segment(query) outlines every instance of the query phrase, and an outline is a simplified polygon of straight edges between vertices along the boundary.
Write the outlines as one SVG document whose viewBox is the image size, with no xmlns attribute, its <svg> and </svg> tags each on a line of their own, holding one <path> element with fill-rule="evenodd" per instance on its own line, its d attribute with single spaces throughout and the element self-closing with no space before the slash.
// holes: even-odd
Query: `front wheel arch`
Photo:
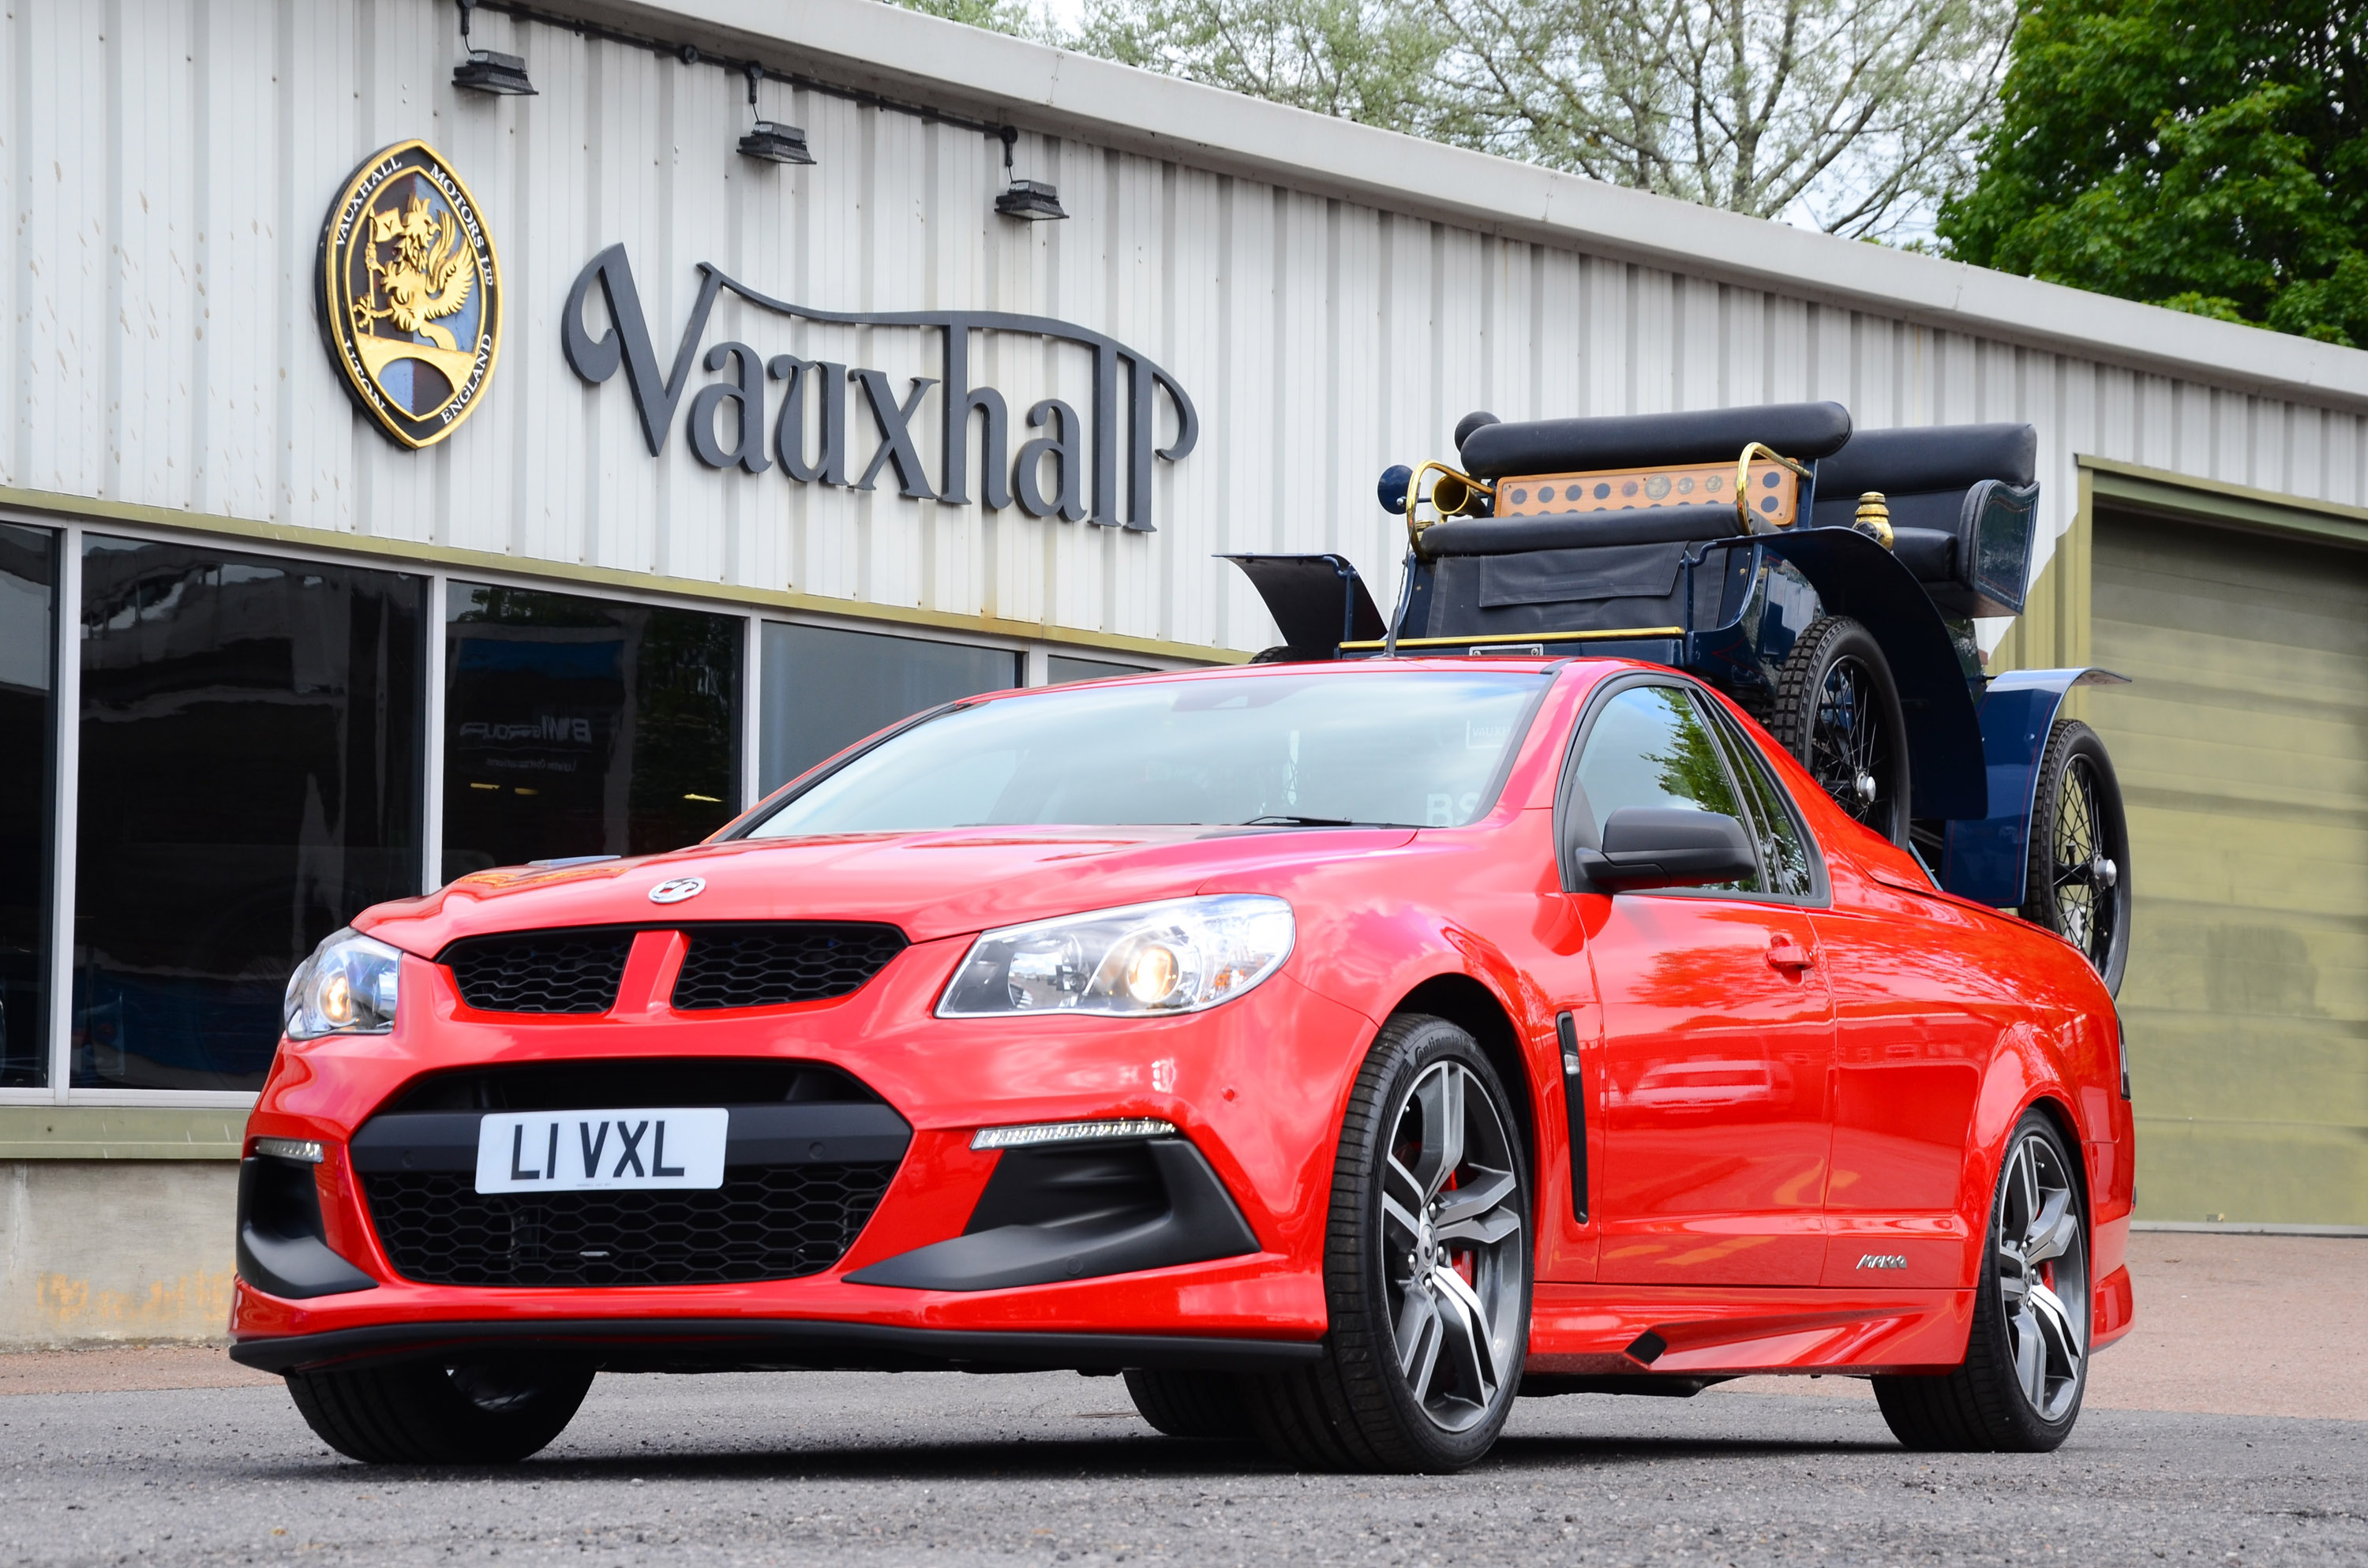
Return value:
<svg viewBox="0 0 2368 1568">
<path fill-rule="evenodd" d="M 1511 1096 L 1533 1193 L 1540 1184 L 1537 1090 L 1534 1073 L 1511 1016 L 1495 992 L 1484 983 L 1466 973 L 1445 973 L 1427 979 L 1399 999 L 1383 1020 L 1407 1015 L 1428 1015 L 1453 1024 L 1471 1035 Z"/>
</svg>

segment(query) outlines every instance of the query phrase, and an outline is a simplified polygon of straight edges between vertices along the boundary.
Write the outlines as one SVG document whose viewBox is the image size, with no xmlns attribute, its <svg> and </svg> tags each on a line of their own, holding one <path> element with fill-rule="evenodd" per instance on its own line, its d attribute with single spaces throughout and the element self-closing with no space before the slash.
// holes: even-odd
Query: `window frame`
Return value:
<svg viewBox="0 0 2368 1568">
<path fill-rule="evenodd" d="M 1668 687 L 1685 694 L 1702 723 L 1712 731 L 1721 767 L 1747 832 L 1751 835 L 1758 878 L 1763 885 L 1770 880 L 1754 800 L 1736 776 L 1736 762 L 1727 748 L 1751 744 L 1702 684 L 1676 672 L 1639 672 L 1608 678 L 1590 694 L 1566 745 L 1554 799 L 1553 825 L 1558 875 L 1565 893 L 1598 892 L 1578 868 L 1572 850 L 1600 848 L 1599 829 L 1578 778 L 1580 759 L 1605 709 L 1623 692 L 1648 687 Z M 1805 908 L 1830 907 L 1831 887 L 1823 849 L 1776 769 L 1768 767 L 1767 773 L 1809 853 L 1812 886 L 1806 894 L 1721 888 L 1656 888 L 1608 896 L 1643 896 L 1709 899 Z"/>
</svg>

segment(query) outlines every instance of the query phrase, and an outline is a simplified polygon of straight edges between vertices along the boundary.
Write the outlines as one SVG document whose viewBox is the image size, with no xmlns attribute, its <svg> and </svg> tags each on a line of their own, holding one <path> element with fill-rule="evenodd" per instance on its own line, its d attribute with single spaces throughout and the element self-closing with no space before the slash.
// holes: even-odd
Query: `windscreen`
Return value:
<svg viewBox="0 0 2368 1568">
<path fill-rule="evenodd" d="M 1122 825 L 1335 823 L 1461 826 L 1489 808 L 1502 764 L 1548 676 L 1521 671 L 1402 670 L 1257 674 L 1045 691 L 960 708 L 904 731 L 804 790 L 747 833 L 759 837 L 1030 824 Z"/>
</svg>

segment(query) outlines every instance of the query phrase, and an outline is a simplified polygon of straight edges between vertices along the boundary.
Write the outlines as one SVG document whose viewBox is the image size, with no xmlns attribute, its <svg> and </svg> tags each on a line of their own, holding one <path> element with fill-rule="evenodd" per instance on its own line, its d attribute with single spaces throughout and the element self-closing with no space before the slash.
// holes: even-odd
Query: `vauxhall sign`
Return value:
<svg viewBox="0 0 2368 1568">
<path fill-rule="evenodd" d="M 621 369 L 650 452 L 661 453 L 688 392 L 683 433 L 694 456 L 710 467 L 761 473 L 776 464 L 793 481 L 871 490 L 891 471 L 901 494 L 966 506 L 975 497 L 985 506 L 1136 529 L 1152 530 L 1153 459 L 1181 460 L 1198 441 L 1198 414 L 1176 379 L 1133 347 L 1076 324 L 1048 317 L 985 311 L 836 312 L 773 299 L 702 263 L 700 288 L 668 364 L 661 365 L 624 247 L 616 244 L 596 255 L 570 289 L 563 319 L 563 350 L 571 368 L 587 383 L 606 383 Z M 734 340 L 700 347 L 715 301 L 725 291 L 782 317 L 840 324 L 909 327 L 939 334 L 941 376 L 912 379 L 901 392 L 882 370 L 776 353 Z M 997 389 L 972 382 L 972 335 L 984 330 L 1026 335 L 1080 346 L 1092 356 L 1091 403 L 1085 415 L 1060 398 L 1039 399 L 1019 416 Z M 1170 445 L 1156 445 L 1156 399 L 1163 394 L 1174 412 L 1177 431 Z M 606 308 L 608 328 L 597 336 L 585 320 L 589 298 L 597 289 Z M 940 388 L 934 430 L 925 426 L 921 412 L 931 386 Z M 693 365 L 726 374 L 691 392 Z M 933 488 L 923 449 L 936 451 L 938 482 Z"/>
<path fill-rule="evenodd" d="M 902 495 L 990 507 L 1151 531 L 1153 460 L 1180 460 L 1198 442 L 1197 411 L 1174 377 L 1140 352 L 1108 335 L 1056 318 L 986 311 L 837 312 L 777 301 L 702 263 L 700 290 L 668 362 L 661 365 L 624 246 L 616 244 L 596 255 L 573 283 L 564 306 L 562 351 L 586 382 L 605 383 L 621 369 L 651 454 L 661 453 L 679 413 L 691 453 L 709 467 L 761 473 L 777 464 L 792 481 L 871 490 L 890 472 Z M 477 205 L 447 161 L 416 140 L 375 153 L 346 182 L 325 220 L 319 250 L 317 304 L 324 342 L 350 396 L 393 441 L 416 449 L 449 437 L 482 400 L 500 350 L 504 300 L 501 271 Z M 724 291 L 780 317 L 838 324 L 911 328 L 939 334 L 940 374 L 895 388 L 882 370 L 762 351 L 738 340 L 701 347 L 713 306 Z M 1085 411 L 1051 397 L 1017 412 L 996 387 L 973 384 L 973 335 L 1000 331 L 1077 346 L 1091 357 L 1091 400 Z M 1174 416 L 1174 439 L 1159 446 L 1157 401 L 1164 396 Z M 585 317 L 595 289 L 609 320 L 597 336 Z M 692 391 L 694 367 L 723 375 Z M 933 415 L 923 415 L 931 387 L 939 389 Z M 936 454 L 936 483 L 923 455 Z"/>
</svg>

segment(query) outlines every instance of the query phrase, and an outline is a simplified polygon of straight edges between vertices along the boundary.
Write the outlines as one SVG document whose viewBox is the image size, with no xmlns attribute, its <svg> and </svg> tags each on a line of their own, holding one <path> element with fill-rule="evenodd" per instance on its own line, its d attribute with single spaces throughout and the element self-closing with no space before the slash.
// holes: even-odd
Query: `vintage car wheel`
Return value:
<svg viewBox="0 0 2368 1568">
<path fill-rule="evenodd" d="M 1142 1418 L 1165 1436 L 1190 1440 L 1243 1443 L 1257 1440 L 1236 1377 L 1221 1374 L 1136 1369 L 1124 1372 L 1123 1380 L 1131 1399 Z"/>
<path fill-rule="evenodd" d="M 1762 722 L 1774 738 L 1804 766 L 1828 795 L 1850 816 L 1897 845 L 1909 839 L 1910 776 L 1902 704 L 1882 648 L 1862 624 L 1847 617 L 1824 617 L 1806 627 L 1777 671 L 1775 689 L 1763 702 Z"/>
<path fill-rule="evenodd" d="M 2066 1439 L 2077 1419 L 2084 1389 L 2092 1309 L 2084 1197 L 2075 1157 L 2050 1118 L 2036 1109 L 2024 1115 L 2010 1139 L 2000 1174 L 1964 1365 L 1941 1376 L 1877 1376 L 1873 1380 L 1882 1413 L 1896 1436 L 1908 1448 L 1927 1451 L 2051 1451 Z"/>
<path fill-rule="evenodd" d="M 316 1435 L 339 1453 L 366 1463 L 452 1464 L 513 1462 L 545 1448 L 567 1426 L 588 1392 L 594 1374 L 590 1368 L 539 1365 L 446 1367 L 433 1362 L 286 1375 L 297 1408 Z"/>
<path fill-rule="evenodd" d="M 2065 937 L 2082 951 L 2112 993 L 2117 993 L 2126 966 L 2132 902 L 2127 825 L 2116 776 L 2101 741 L 2085 723 L 2060 719 L 2052 730 L 2035 784 L 2030 830 L 2027 892 L 2022 916 Z"/>
<path fill-rule="evenodd" d="M 1456 1471 L 1480 1459 L 1494 1442 L 1514 1402 L 1528 1336 L 1531 1246 L 1527 1169 L 1509 1096 L 1471 1035 L 1441 1018 L 1403 1015 L 1382 1029 L 1352 1092 L 1335 1168 L 1325 1276 L 1330 1331 L 1323 1359 L 1307 1369 L 1243 1381 L 1253 1420 L 1266 1444 L 1286 1461 L 1317 1468 L 1427 1473 Z"/>
</svg>

